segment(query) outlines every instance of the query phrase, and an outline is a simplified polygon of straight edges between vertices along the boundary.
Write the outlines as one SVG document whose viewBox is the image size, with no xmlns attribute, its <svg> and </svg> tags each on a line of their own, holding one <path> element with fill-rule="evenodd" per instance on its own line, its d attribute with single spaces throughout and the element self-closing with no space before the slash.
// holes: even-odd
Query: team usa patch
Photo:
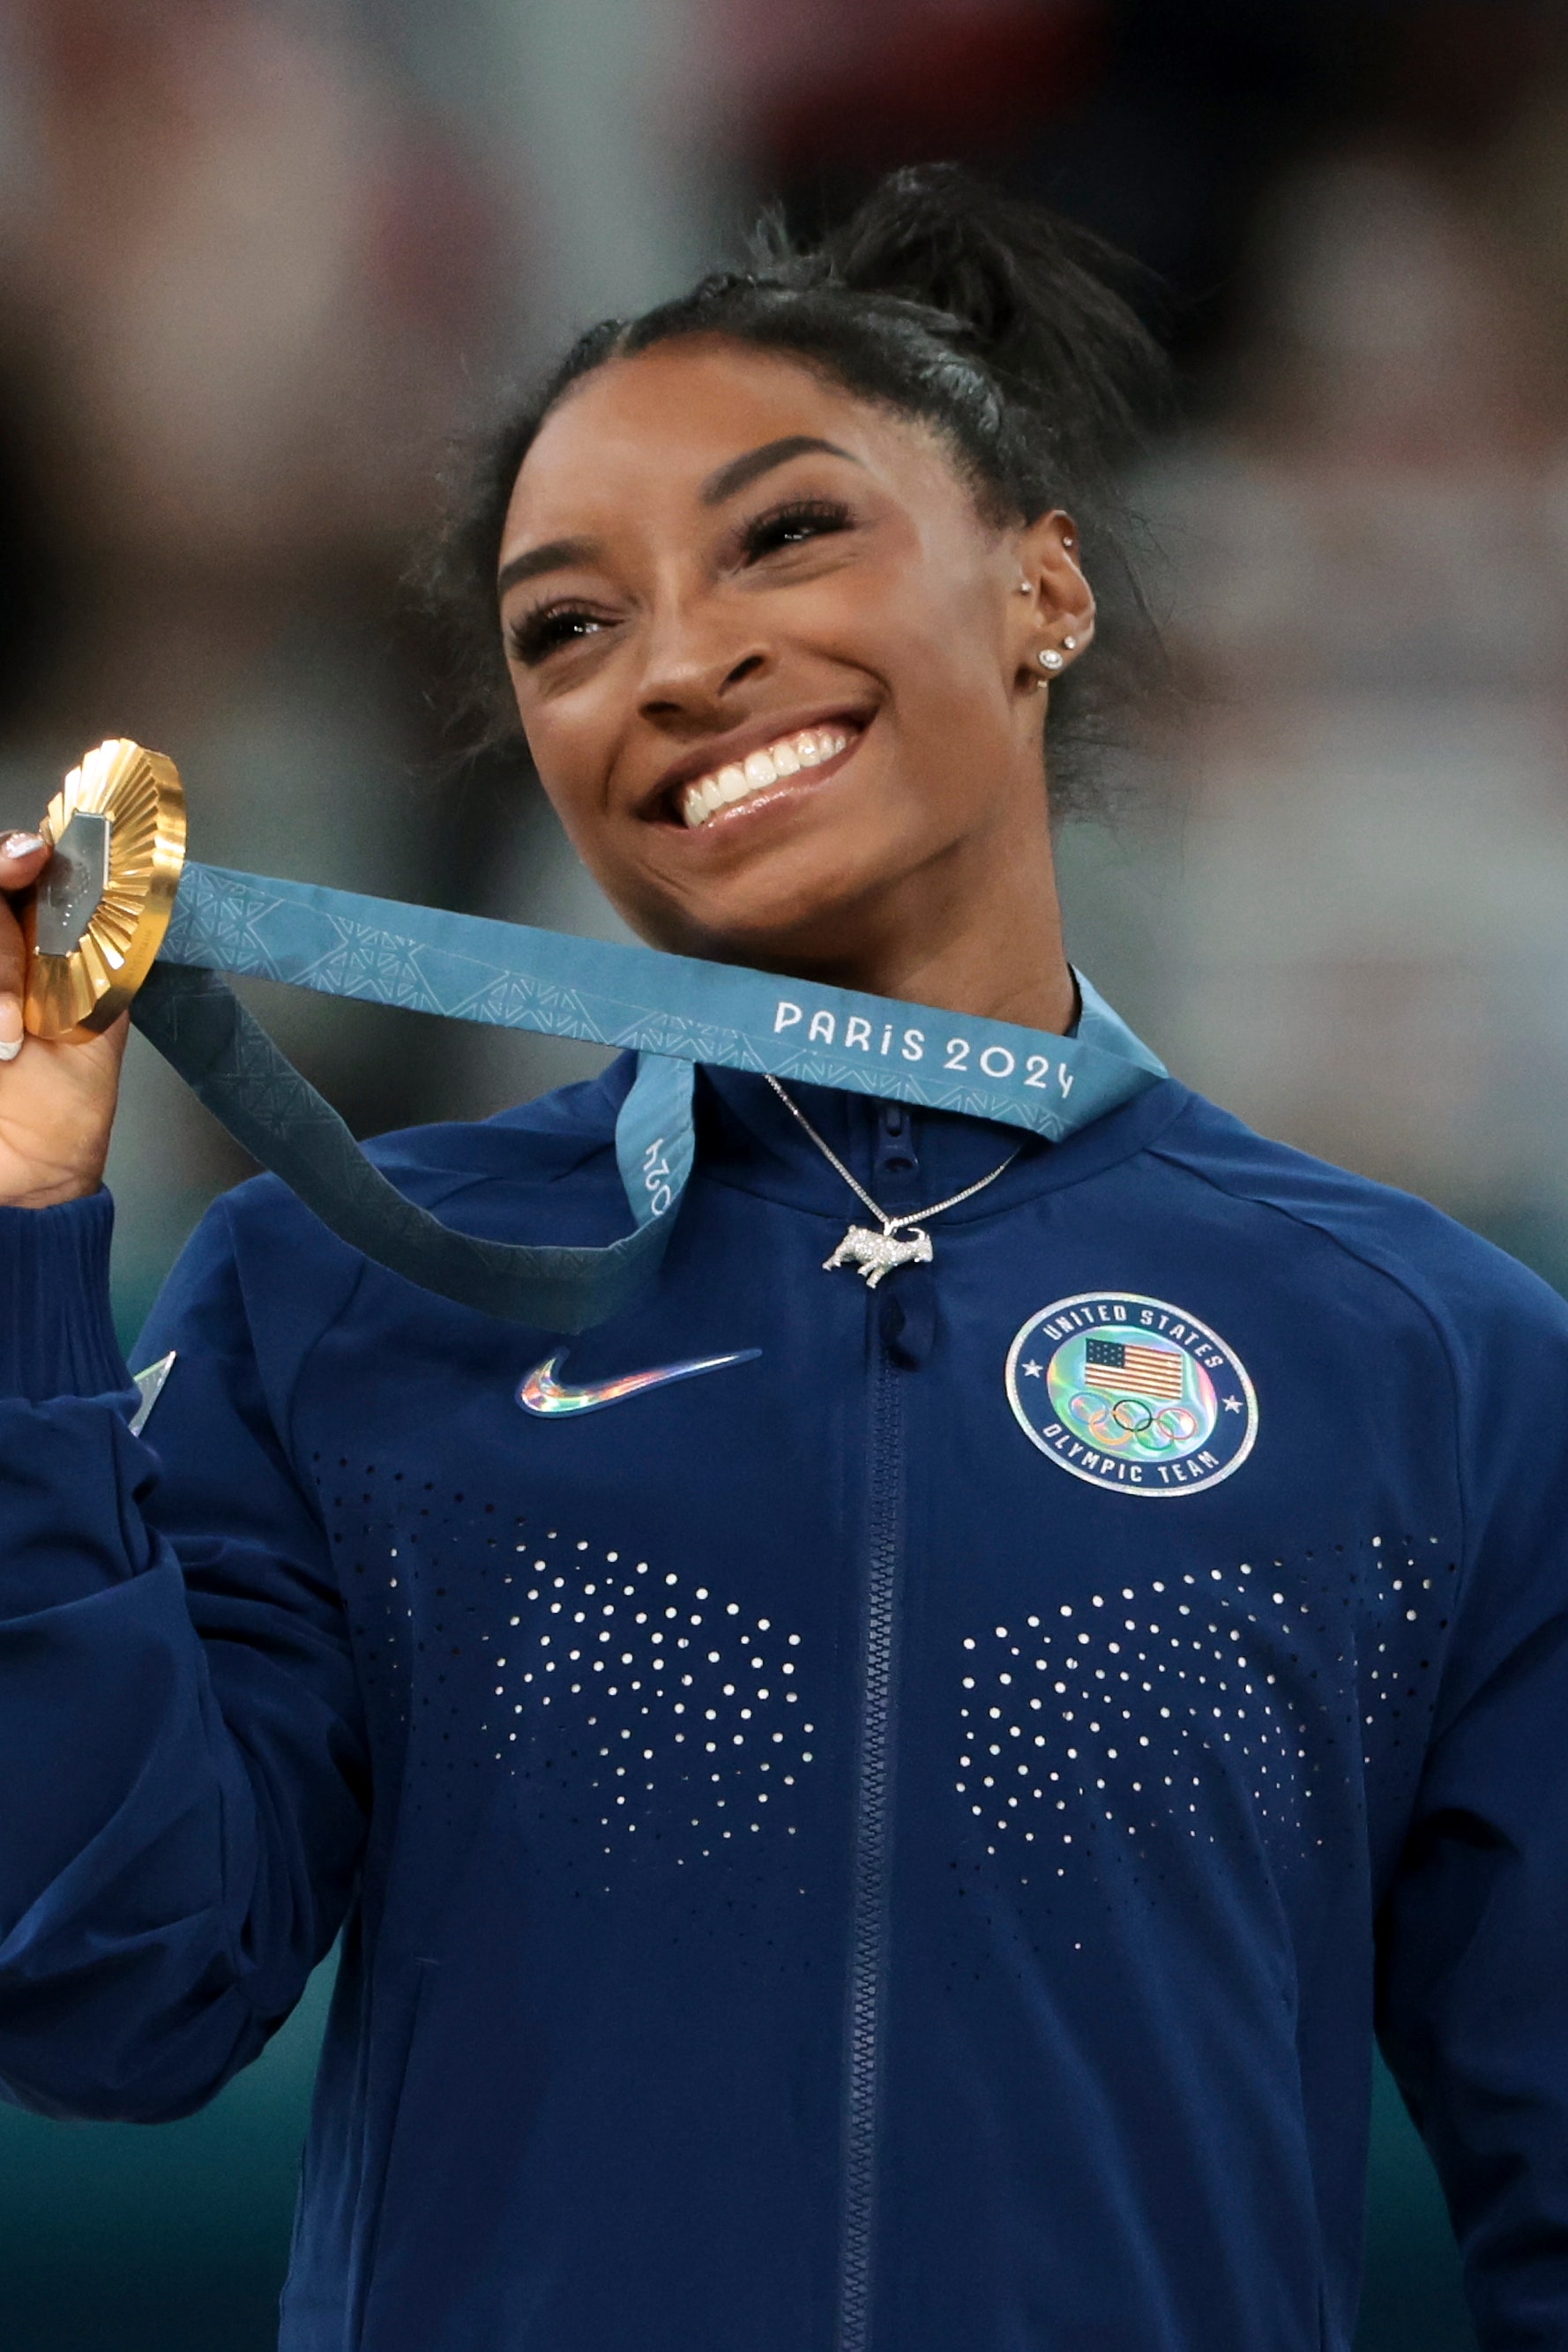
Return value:
<svg viewBox="0 0 1568 2352">
<path fill-rule="evenodd" d="M 1234 1351 L 1205 1325 L 1165 1302 L 1131 1294 L 1090 1293 L 1056 1302 L 1029 1318 L 1013 1341 L 1006 1362 L 1006 1390 L 1015 1415 L 1033 1444 L 1068 1472 L 1090 1483 L 1143 1496 L 1190 1494 L 1212 1486 L 1238 1468 L 1251 1452 L 1258 1432 L 1258 1403 L 1250 1379 Z"/>
</svg>

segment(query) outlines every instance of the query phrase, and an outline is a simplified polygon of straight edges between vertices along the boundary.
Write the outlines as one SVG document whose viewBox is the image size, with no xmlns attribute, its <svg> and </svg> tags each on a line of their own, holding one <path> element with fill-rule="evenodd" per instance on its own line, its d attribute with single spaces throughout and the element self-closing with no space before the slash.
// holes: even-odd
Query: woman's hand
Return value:
<svg viewBox="0 0 1568 2352">
<path fill-rule="evenodd" d="M 116 1102 L 129 1016 L 121 1017 L 107 1033 L 79 1042 L 47 1043 L 22 1032 L 23 937 L 13 898 L 36 881 L 50 852 L 36 835 L 12 833 L 0 837 L 0 1206 L 45 1207 L 90 1194 L 101 1181 Z"/>
</svg>

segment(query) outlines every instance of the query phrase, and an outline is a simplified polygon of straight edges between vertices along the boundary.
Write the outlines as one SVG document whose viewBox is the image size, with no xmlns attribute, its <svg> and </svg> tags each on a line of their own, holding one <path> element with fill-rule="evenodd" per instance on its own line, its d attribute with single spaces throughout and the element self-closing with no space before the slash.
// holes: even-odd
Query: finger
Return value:
<svg viewBox="0 0 1568 2352">
<path fill-rule="evenodd" d="M 20 889 L 29 886 L 37 877 L 49 856 L 48 845 L 37 834 L 13 830 L 0 835 L 0 892 Z"/>
<path fill-rule="evenodd" d="M 22 993 L 23 946 L 20 929 L 10 909 L 0 901 L 0 1065 L 14 1060 L 21 1050 L 24 1034 Z M 0 892 L 24 887 L 35 879 L 48 856 L 47 847 L 37 835 L 12 832 L 0 838 Z"/>
</svg>

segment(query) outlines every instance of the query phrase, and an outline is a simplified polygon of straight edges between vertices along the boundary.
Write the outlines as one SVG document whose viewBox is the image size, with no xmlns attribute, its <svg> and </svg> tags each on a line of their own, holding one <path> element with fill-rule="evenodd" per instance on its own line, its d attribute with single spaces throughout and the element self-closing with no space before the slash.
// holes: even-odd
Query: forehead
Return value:
<svg viewBox="0 0 1568 2352">
<path fill-rule="evenodd" d="M 941 496 L 942 483 L 957 490 L 956 475 L 933 433 L 920 423 L 856 394 L 795 357 L 713 338 L 689 338 L 607 363 L 576 384 L 547 418 L 530 449 L 514 486 L 505 534 L 507 545 L 595 526 L 621 512 L 647 520 L 656 509 L 697 504 L 701 485 L 715 469 L 749 450 L 799 434 L 833 442 L 887 485 L 901 485 L 906 494 Z"/>
</svg>

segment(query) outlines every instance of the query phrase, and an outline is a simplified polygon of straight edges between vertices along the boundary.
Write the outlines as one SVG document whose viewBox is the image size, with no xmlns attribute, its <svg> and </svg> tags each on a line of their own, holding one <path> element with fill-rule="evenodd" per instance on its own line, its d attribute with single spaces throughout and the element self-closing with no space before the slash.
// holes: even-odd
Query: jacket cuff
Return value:
<svg viewBox="0 0 1568 2352">
<path fill-rule="evenodd" d="M 112 1321 L 109 1279 L 113 1216 L 111 1195 L 102 1189 L 87 1198 L 39 1210 L 0 1207 L 0 1395 L 41 1403 L 61 1396 L 93 1397 L 122 1391 L 132 1386 Z"/>
</svg>

